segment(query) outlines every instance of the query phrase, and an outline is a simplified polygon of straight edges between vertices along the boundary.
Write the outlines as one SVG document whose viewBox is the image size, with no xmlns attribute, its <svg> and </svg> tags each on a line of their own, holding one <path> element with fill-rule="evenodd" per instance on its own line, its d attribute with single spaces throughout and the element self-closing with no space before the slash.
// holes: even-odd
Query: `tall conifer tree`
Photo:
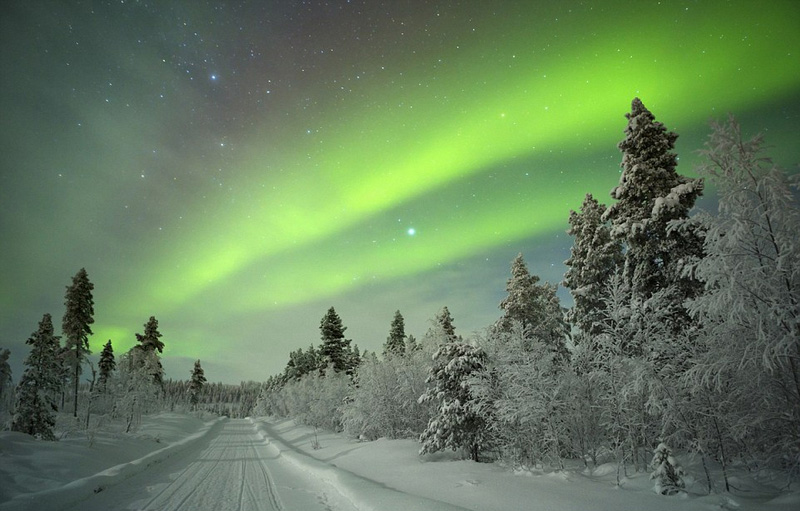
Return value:
<svg viewBox="0 0 800 511">
<path fill-rule="evenodd" d="M 90 352 L 88 338 L 93 333 L 90 326 L 94 321 L 94 315 L 92 291 L 95 287 L 89 280 L 85 269 L 81 268 L 73 278 L 71 285 L 67 287 L 65 298 L 66 309 L 63 317 L 62 328 L 65 338 L 65 347 L 69 353 L 69 361 L 72 365 L 72 370 L 74 390 L 74 404 L 73 413 L 77 418 L 77 411 L 79 379 L 83 363 Z"/>
<path fill-rule="evenodd" d="M 135 333 L 137 340 L 140 344 L 133 349 L 141 350 L 143 357 L 155 357 L 155 366 L 158 368 L 152 374 L 154 383 L 163 388 L 163 368 L 157 353 L 163 353 L 164 343 L 159 339 L 163 336 L 158 330 L 158 320 L 152 315 L 146 324 L 144 324 L 144 334 Z"/>
<path fill-rule="evenodd" d="M 568 355 L 565 345 L 566 329 L 562 318 L 563 314 L 556 293 L 556 287 L 547 283 L 539 285 L 539 277 L 530 273 L 521 253 L 511 262 L 511 276 L 507 284 L 507 297 L 502 300 L 499 306 L 503 311 L 503 315 L 498 321 L 496 326 L 503 331 L 510 331 L 514 323 L 518 323 L 522 326 L 524 334 L 528 339 L 534 339 L 547 345 L 553 352 L 557 353 L 560 360 L 565 359 Z"/>
<path fill-rule="evenodd" d="M 384 347 L 384 354 L 402 355 L 405 351 L 405 339 L 406 337 L 404 325 L 404 319 L 399 310 L 396 311 L 390 328 L 390 332 Z"/>
<path fill-rule="evenodd" d="M 669 222 L 686 218 L 703 190 L 703 180 L 683 176 L 677 173 L 677 156 L 673 149 L 678 135 L 666 129 L 643 104 L 639 98 L 634 98 L 630 114 L 625 114 L 628 120 L 624 140 L 617 145 L 623 154 L 620 182 L 610 194 L 617 202 L 610 206 L 602 218 L 611 222 L 611 236 L 625 244 L 623 274 L 635 295 L 647 299 L 656 292 L 681 281 L 681 269 L 702 252 L 702 239 L 695 232 L 668 229 Z"/>
<path fill-rule="evenodd" d="M 623 255 L 621 241 L 612 239 L 609 224 L 602 219 L 607 207 L 598 202 L 591 194 L 587 194 L 582 204 L 580 212 L 571 211 L 569 218 L 570 227 L 566 233 L 574 237 L 570 257 L 564 262 L 568 268 L 564 275 L 563 285 L 569 289 L 574 301 L 574 306 L 569 313 L 569 321 L 578 326 L 585 334 L 596 335 L 601 331 L 601 312 L 604 307 L 604 295 L 608 283 L 621 264 Z"/>
<path fill-rule="evenodd" d="M 434 322 L 434 326 L 441 331 L 445 338 L 444 342 L 456 342 L 459 338 L 455 333 L 455 328 L 453 322 L 453 318 L 447 306 L 444 306 L 435 317 Z"/>
<path fill-rule="evenodd" d="M 24 363 L 25 369 L 17 389 L 15 413 L 12 425 L 12 430 L 29 434 L 45 440 L 56 440 L 53 431 L 55 420 L 51 412 L 55 407 L 55 397 L 61 388 L 61 367 L 58 359 L 59 337 L 54 335 L 51 314 L 44 314 L 37 331 L 25 342 L 31 346 L 31 350 Z"/>
<path fill-rule="evenodd" d="M 190 402 L 193 409 L 194 409 L 199 401 L 199 395 L 203 387 L 207 380 L 204 375 L 204 371 L 199 360 L 194 362 L 194 366 L 191 372 L 191 377 L 189 389 L 190 393 Z"/>
<path fill-rule="evenodd" d="M 350 369 L 350 340 L 344 338 L 344 333 L 346 329 L 343 325 L 341 319 L 336 312 L 333 306 L 330 308 L 321 320 L 320 325 L 321 337 L 322 343 L 320 347 L 320 352 L 325 363 L 332 364 L 336 372 L 346 371 Z"/>
<path fill-rule="evenodd" d="M 98 385 L 102 391 L 105 391 L 108 380 L 116 367 L 116 363 L 111 340 L 108 340 L 101 353 L 98 365 L 99 370 Z"/>
<path fill-rule="evenodd" d="M 137 341 L 139 342 L 141 347 L 146 351 L 156 351 L 159 353 L 163 353 L 164 343 L 159 339 L 163 336 L 158 330 L 158 320 L 152 315 L 144 326 L 144 334 L 136 334 Z"/>
</svg>

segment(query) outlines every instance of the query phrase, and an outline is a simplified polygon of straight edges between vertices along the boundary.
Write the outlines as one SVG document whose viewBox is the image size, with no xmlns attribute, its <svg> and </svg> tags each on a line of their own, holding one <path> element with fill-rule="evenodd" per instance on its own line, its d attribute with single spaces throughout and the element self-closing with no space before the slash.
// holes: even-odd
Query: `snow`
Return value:
<svg viewBox="0 0 800 511">
<path fill-rule="evenodd" d="M 718 509 L 761 510 L 794 510 L 800 503 L 800 492 L 772 492 L 766 485 L 756 486 L 741 475 L 736 484 L 751 490 L 746 496 L 727 494 L 704 495 L 701 482 L 687 477 L 687 491 L 670 497 L 655 494 L 648 473 L 629 474 L 617 488 L 615 464 L 604 464 L 590 472 L 575 464 L 562 471 L 514 470 L 494 464 L 461 460 L 451 451 L 417 456 L 419 444 L 411 440 L 356 441 L 345 436 L 298 425 L 285 419 L 224 419 L 202 420 L 188 415 L 163 413 L 145 418 L 138 433 L 130 436 L 118 431 L 98 432 L 91 446 L 85 433 L 56 442 L 37 441 L 21 433 L 0 432 L 0 510 L 23 509 L 49 510 L 68 509 L 87 511 L 106 509 L 292 509 L 441 511 L 461 509 L 492 511 L 519 509 L 536 510 L 676 510 L 694 511 Z M 688 473 L 699 479 L 701 472 L 688 460 L 681 460 Z"/>
<path fill-rule="evenodd" d="M 0 432 L 0 509 L 32 509 L 35 502 L 36 509 L 48 509 L 79 500 L 101 488 L 117 483 L 195 443 L 212 430 L 220 419 L 204 422 L 197 418 L 176 413 L 161 413 L 144 419 L 136 434 L 126 435 L 112 428 L 96 433 L 93 439 L 82 433 L 66 437 L 57 442 L 38 441 L 25 434 L 7 431 Z"/>
</svg>

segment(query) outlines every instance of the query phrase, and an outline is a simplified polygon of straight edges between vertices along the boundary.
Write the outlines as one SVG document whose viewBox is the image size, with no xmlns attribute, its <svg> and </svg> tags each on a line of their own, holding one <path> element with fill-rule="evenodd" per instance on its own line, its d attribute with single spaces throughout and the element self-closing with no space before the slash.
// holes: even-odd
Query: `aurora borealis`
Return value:
<svg viewBox="0 0 800 511">
<path fill-rule="evenodd" d="M 462 335 L 496 320 L 511 259 L 522 251 L 532 272 L 558 283 L 568 254 L 567 217 L 589 191 L 605 203 L 619 175 L 619 142 L 632 98 L 637 95 L 666 127 L 677 132 L 681 173 L 691 173 L 710 118 L 735 113 L 748 133 L 764 132 L 777 160 L 788 168 L 800 162 L 797 138 L 800 116 L 800 8 L 798 2 L 696 1 L 429 2 L 355 0 L 322 2 L 34 2 L 12 1 L 2 7 L 2 114 L 0 346 L 11 348 L 15 379 L 26 349 L 23 343 L 45 311 L 62 317 L 64 288 L 78 269 L 85 267 L 95 287 L 94 352 L 110 338 L 119 354 L 132 345 L 150 314 L 159 318 L 168 378 L 187 378 L 194 359 L 200 358 L 210 381 L 262 380 L 282 369 L 291 350 L 319 342 L 319 320 L 332 304 L 348 328 L 347 335 L 363 349 L 380 350 L 395 310 L 404 312 L 407 332 L 421 337 L 437 310 L 447 304 Z"/>
</svg>

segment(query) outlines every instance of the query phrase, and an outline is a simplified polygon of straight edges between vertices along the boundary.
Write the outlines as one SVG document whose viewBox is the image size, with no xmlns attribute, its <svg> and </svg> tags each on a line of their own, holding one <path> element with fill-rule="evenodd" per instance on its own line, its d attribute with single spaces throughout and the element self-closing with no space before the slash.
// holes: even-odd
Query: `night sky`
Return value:
<svg viewBox="0 0 800 511">
<path fill-rule="evenodd" d="M 6 1 L 0 9 L 2 52 L 2 143 L 0 159 L 0 347 L 10 347 L 15 380 L 20 376 L 26 340 L 46 311 L 60 328 L 65 287 L 82 266 L 95 286 L 94 352 L 111 338 L 118 355 L 131 346 L 151 314 L 160 321 L 167 378 L 188 378 L 193 360 L 200 358 L 210 381 L 262 380 L 282 370 L 292 349 L 319 343 L 319 320 L 334 305 L 354 342 L 364 349 L 380 351 L 396 309 L 406 316 L 406 332 L 422 337 L 433 314 L 447 304 L 464 336 L 497 320 L 511 260 L 522 251 L 532 273 L 559 283 L 572 240 L 564 233 L 570 209 L 577 209 L 588 191 L 605 203 L 620 174 L 618 149 L 632 98 L 636 96 L 679 137 L 680 172 L 692 175 L 711 119 L 735 113 L 747 133 L 764 132 L 778 162 L 796 172 L 800 118 L 800 2 L 694 1 L 311 1 L 185 2 Z M 702 205 L 713 208 L 713 191 Z"/>
</svg>

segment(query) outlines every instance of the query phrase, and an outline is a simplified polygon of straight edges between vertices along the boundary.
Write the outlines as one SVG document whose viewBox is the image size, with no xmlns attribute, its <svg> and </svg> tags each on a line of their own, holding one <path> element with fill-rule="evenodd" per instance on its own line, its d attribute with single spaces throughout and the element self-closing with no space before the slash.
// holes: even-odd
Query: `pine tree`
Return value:
<svg viewBox="0 0 800 511">
<path fill-rule="evenodd" d="M 405 353 L 405 340 L 406 336 L 404 326 L 404 319 L 399 310 L 396 312 L 390 328 L 390 332 L 384 347 L 384 355 L 392 354 L 397 355 L 401 355 Z"/>
<path fill-rule="evenodd" d="M 98 386 L 102 391 L 105 391 L 109 378 L 116 367 L 116 364 L 111 340 L 109 339 L 102 350 L 98 364 L 99 371 Z"/>
<path fill-rule="evenodd" d="M 436 349 L 440 345 L 460 340 L 460 338 L 455 332 L 454 320 L 448 308 L 445 305 L 434 317 L 431 321 L 432 325 L 426 333 L 423 339 L 423 343 Z"/>
<path fill-rule="evenodd" d="M 604 288 L 622 262 L 623 253 L 620 241 L 612 239 L 609 224 L 602 219 L 607 207 L 598 202 L 591 194 L 587 194 L 582 204 L 580 212 L 571 211 L 569 217 L 570 228 L 566 232 L 574 238 L 570 256 L 564 263 L 568 268 L 564 275 L 563 285 L 569 289 L 575 303 L 568 315 L 570 323 L 577 325 L 583 333 L 593 336 L 601 331 L 600 318 L 602 314 Z"/>
<path fill-rule="evenodd" d="M 617 145 L 623 154 L 620 182 L 611 192 L 611 197 L 617 201 L 608 208 L 603 217 L 604 221 L 610 221 L 612 238 L 623 242 L 625 247 L 623 274 L 635 294 L 647 298 L 657 291 L 680 281 L 683 267 L 702 252 L 702 239 L 695 231 L 667 230 L 670 221 L 688 218 L 688 213 L 703 190 L 703 180 L 683 176 L 677 173 L 677 156 L 673 149 L 678 134 L 668 131 L 643 104 L 639 98 L 634 98 L 630 114 L 626 114 L 628 124 L 625 130 L 625 139 Z"/>
<path fill-rule="evenodd" d="M 291 352 L 284 373 L 287 379 L 299 379 L 303 376 L 315 370 L 320 369 L 320 364 L 319 355 L 312 343 L 306 352 L 300 347 L 295 351 Z"/>
<path fill-rule="evenodd" d="M 158 330 L 158 320 L 152 315 L 144 326 L 144 334 L 136 334 L 137 340 L 145 351 L 158 351 L 158 353 L 163 353 L 164 344 L 159 338 L 163 336 Z"/>
<path fill-rule="evenodd" d="M 93 333 L 90 326 L 94 321 L 94 315 L 92 291 L 95 287 L 89 280 L 85 269 L 81 268 L 73 278 L 72 283 L 67 289 L 65 297 L 65 305 L 66 309 L 63 317 L 62 328 L 65 338 L 65 346 L 69 351 L 73 377 L 74 391 L 74 401 L 73 414 L 77 417 L 79 379 L 81 372 L 81 366 L 90 352 L 88 338 Z"/>
<path fill-rule="evenodd" d="M 420 403 L 436 403 L 438 409 L 419 438 L 421 445 L 420 454 L 429 453 L 449 448 L 454 450 L 464 449 L 472 460 L 478 461 L 488 433 L 488 423 L 469 387 L 468 381 L 471 376 L 483 370 L 487 359 L 485 352 L 481 348 L 455 341 L 442 344 L 433 356 L 433 365 L 426 380 L 429 386 L 419 399 Z"/>
<path fill-rule="evenodd" d="M 568 354 L 565 344 L 566 330 L 560 305 L 556 293 L 556 288 L 548 283 L 538 285 L 539 277 L 530 274 L 521 253 L 511 263 L 511 271 L 512 275 L 507 284 L 508 296 L 502 300 L 499 306 L 503 311 L 503 315 L 496 325 L 500 330 L 509 331 L 515 323 L 520 324 L 528 339 L 534 339 L 545 344 L 562 360 L 566 360 Z"/>
<path fill-rule="evenodd" d="M 12 430 L 22 432 L 46 440 L 56 440 L 53 430 L 55 420 L 51 411 L 57 408 L 53 398 L 61 388 L 60 367 L 58 359 L 59 337 L 54 335 L 51 314 L 44 314 L 37 331 L 25 342 L 31 346 L 31 351 L 24 362 L 25 368 L 17 390 L 16 410 L 12 425 Z"/>
<path fill-rule="evenodd" d="M 330 308 L 321 320 L 320 327 L 322 343 L 320 347 L 320 352 L 325 365 L 332 364 L 336 372 L 347 371 L 351 369 L 350 350 L 350 340 L 344 338 L 344 333 L 346 329 L 343 325 L 341 319 L 336 312 L 333 306 Z"/>
<path fill-rule="evenodd" d="M 199 401 L 199 396 L 202 389 L 207 380 L 204 375 L 204 372 L 201 366 L 200 360 L 197 360 L 194 364 L 193 370 L 191 372 L 191 377 L 189 389 L 190 393 L 190 402 L 193 409 L 194 409 Z"/>
<path fill-rule="evenodd" d="M 144 334 L 135 333 L 136 339 L 140 344 L 133 348 L 140 350 L 144 353 L 150 355 L 147 359 L 151 358 L 155 360 L 158 369 L 152 371 L 153 381 L 159 386 L 163 386 L 163 377 L 164 371 L 157 353 L 163 353 L 164 343 L 159 339 L 163 336 L 158 330 L 158 320 L 152 315 L 146 324 L 144 324 Z M 143 357 L 135 357 L 132 359 L 140 361 L 145 360 Z"/>
<path fill-rule="evenodd" d="M 347 363 L 346 372 L 348 375 L 353 376 L 362 362 L 362 357 L 359 348 L 357 344 L 353 344 L 351 349 L 350 345 L 345 353 L 346 353 L 346 359 Z M 365 350 L 365 354 L 367 353 Z"/>
</svg>

